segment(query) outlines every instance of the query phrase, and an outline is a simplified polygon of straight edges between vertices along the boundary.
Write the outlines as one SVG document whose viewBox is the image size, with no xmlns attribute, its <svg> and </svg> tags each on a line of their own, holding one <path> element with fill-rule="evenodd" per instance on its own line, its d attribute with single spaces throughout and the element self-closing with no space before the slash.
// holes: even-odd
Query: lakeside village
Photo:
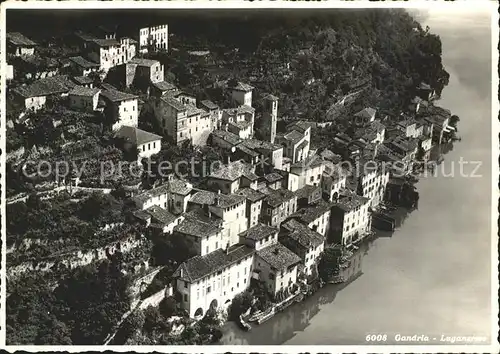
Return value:
<svg viewBox="0 0 500 354">
<path fill-rule="evenodd" d="M 98 240 L 89 249 L 76 249 L 51 240 L 52 253 L 36 259 L 32 251 L 44 243 L 44 239 L 24 239 L 20 242 L 8 242 L 8 277 L 10 284 L 27 273 L 54 274 L 61 269 L 80 267 L 111 257 L 115 253 L 122 253 L 129 263 L 127 271 L 131 278 L 132 300 L 129 309 L 104 341 L 110 344 L 128 315 L 170 299 L 176 310 L 170 318 L 169 336 L 178 336 L 202 319 L 216 315 L 238 321 L 244 330 L 249 330 L 295 302 L 301 301 L 325 284 L 346 282 L 340 271 L 349 264 L 349 257 L 362 241 L 374 235 L 374 229 L 393 230 L 395 222 L 390 213 L 397 207 L 414 208 L 418 202 L 418 193 L 414 186 L 423 161 L 429 160 L 432 146 L 456 139 L 458 117 L 434 104 L 435 91 L 424 82 L 414 89 L 417 93 L 410 107 L 391 123 L 373 107 L 366 107 L 353 115 L 351 134 L 341 133 L 334 137 L 328 149 L 317 150 L 310 144 L 313 132 L 335 123 L 279 119 L 279 92 L 260 92 L 259 112 L 254 107 L 253 95 L 258 88 L 233 78 L 218 84 L 233 104 L 231 108 L 221 108 L 218 102 L 200 100 L 165 79 L 164 65 L 150 57 L 150 53 L 168 50 L 168 24 L 139 29 L 136 38 L 118 38 L 112 29 L 96 28 L 94 33 L 76 33 L 74 39 L 80 54 L 59 60 L 48 60 L 43 69 L 36 65 L 35 54 L 46 49 L 20 33 L 7 33 L 8 67 L 8 137 L 32 127 L 37 113 L 46 112 L 44 125 L 49 133 L 60 127 L 65 135 L 60 147 L 75 160 L 80 156 L 91 127 L 101 127 L 100 133 L 109 135 L 116 144 L 104 151 L 98 161 L 118 150 L 134 160 L 148 160 L 159 154 L 165 142 L 180 147 L 190 144 L 197 149 L 209 147 L 220 153 L 223 163 L 206 177 L 196 180 L 173 175 L 149 185 L 142 180 L 120 180 L 122 192 L 131 205 L 131 217 L 122 222 L 109 222 L 101 228 Z M 41 181 L 32 192 L 19 192 L 8 194 L 7 209 L 18 203 L 27 203 L 31 194 L 38 194 L 44 201 L 60 197 L 61 193 L 70 193 L 69 200 L 76 203 L 95 193 L 107 195 L 113 192 L 109 185 L 99 185 L 98 177 L 85 175 L 66 181 Z M 144 234 L 167 239 L 176 236 L 189 244 L 189 259 L 169 264 L 173 271 L 153 293 L 142 295 L 164 267 L 147 263 L 150 255 L 135 251 L 153 241 Z M 11 139 L 8 144 L 8 160 L 13 167 L 51 155 L 50 147 L 18 145 Z M 339 107 L 351 104 L 359 91 L 342 96 L 335 105 Z M 159 129 L 148 131 L 140 128 L 144 116 L 150 117 Z M 134 235 L 128 224 L 140 224 L 145 231 L 141 236 Z M 400 166 L 399 172 L 381 168 L 383 162 Z M 348 170 L 343 163 L 347 161 L 354 167 Z M 257 138 L 256 123 L 262 128 Z"/>
</svg>

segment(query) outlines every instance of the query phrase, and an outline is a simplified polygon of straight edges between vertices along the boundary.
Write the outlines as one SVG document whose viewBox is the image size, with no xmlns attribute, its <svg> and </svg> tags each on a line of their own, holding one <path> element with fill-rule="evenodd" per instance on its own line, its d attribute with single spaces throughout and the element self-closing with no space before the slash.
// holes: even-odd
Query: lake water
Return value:
<svg viewBox="0 0 500 354">
<path fill-rule="evenodd" d="M 429 25 L 432 32 L 440 35 L 443 45 L 443 61 L 452 78 L 439 104 L 461 117 L 459 132 L 462 137 L 445 156 L 444 173 L 448 176 L 454 164 L 455 177 L 431 176 L 420 180 L 418 187 L 420 194 L 419 208 L 408 216 L 401 227 L 390 237 L 381 237 L 360 249 L 355 258 L 354 271 L 358 276 L 347 286 L 327 286 L 302 303 L 294 305 L 260 326 L 254 326 L 251 332 L 243 332 L 232 322 L 225 327 L 223 343 L 235 345 L 309 344 L 330 345 L 369 344 L 365 340 L 366 334 L 388 334 L 388 343 L 394 343 L 395 334 L 409 335 L 420 334 L 438 338 L 442 335 L 473 335 L 490 337 L 491 299 L 491 123 L 491 56 L 490 21 L 488 16 L 469 17 L 465 15 L 453 16 L 453 23 L 449 23 L 450 15 L 430 12 L 420 23 Z M 472 162 L 464 166 L 464 176 L 460 176 L 458 161 L 461 159 Z M 469 177 L 475 168 L 475 161 L 482 164 L 476 173 L 483 176 L 477 178 Z"/>
</svg>

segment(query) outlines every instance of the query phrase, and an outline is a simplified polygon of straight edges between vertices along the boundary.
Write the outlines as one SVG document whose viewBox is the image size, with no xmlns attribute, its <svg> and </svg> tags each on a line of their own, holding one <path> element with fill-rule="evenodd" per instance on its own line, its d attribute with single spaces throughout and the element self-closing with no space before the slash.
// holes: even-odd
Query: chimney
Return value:
<svg viewBox="0 0 500 354">
<path fill-rule="evenodd" d="M 215 205 L 218 206 L 220 205 L 220 189 L 217 194 L 217 196 L 215 196 L 214 201 Z"/>
<path fill-rule="evenodd" d="M 278 248 L 274 248 L 276 249 L 272 252 L 277 255 L 279 254 L 279 249 Z"/>
<path fill-rule="evenodd" d="M 225 251 L 226 255 L 230 254 L 229 253 L 229 243 L 227 243 Z"/>
<path fill-rule="evenodd" d="M 231 159 L 230 155 L 227 155 L 227 164 L 229 165 L 231 163 Z"/>
</svg>

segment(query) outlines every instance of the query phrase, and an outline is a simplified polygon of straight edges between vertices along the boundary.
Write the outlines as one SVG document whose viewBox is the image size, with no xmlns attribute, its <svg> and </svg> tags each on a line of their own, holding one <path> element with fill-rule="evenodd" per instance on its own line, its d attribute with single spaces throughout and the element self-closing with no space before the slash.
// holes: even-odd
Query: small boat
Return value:
<svg viewBox="0 0 500 354">
<path fill-rule="evenodd" d="M 275 308 L 273 307 L 270 308 L 270 309 L 265 312 L 261 314 L 261 317 L 257 319 L 257 323 L 260 325 L 261 324 L 269 319 L 274 316 L 275 312 Z"/>
<path fill-rule="evenodd" d="M 241 328 L 246 331 L 250 331 L 252 328 L 248 323 L 244 321 L 241 315 L 240 315 L 238 324 L 239 322 L 240 328 Z"/>
<path fill-rule="evenodd" d="M 251 316 L 247 319 L 249 322 L 256 322 L 262 314 L 263 312 L 260 310 L 257 311 Z"/>
</svg>

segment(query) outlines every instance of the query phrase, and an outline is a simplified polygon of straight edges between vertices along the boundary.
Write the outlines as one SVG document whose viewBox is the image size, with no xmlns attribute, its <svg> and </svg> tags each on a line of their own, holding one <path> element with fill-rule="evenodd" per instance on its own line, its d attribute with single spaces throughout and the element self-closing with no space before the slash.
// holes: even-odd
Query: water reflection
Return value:
<svg viewBox="0 0 500 354">
<path fill-rule="evenodd" d="M 234 345 L 271 345 L 281 344 L 294 337 L 296 333 L 304 331 L 310 324 L 311 319 L 319 313 L 322 307 L 333 302 L 338 292 L 342 290 L 362 275 L 362 265 L 363 257 L 368 254 L 369 249 L 374 240 L 363 244 L 353 255 L 349 267 L 345 268 L 342 273 L 348 281 L 346 283 L 334 285 L 328 285 L 321 289 L 303 302 L 295 304 L 290 307 L 259 326 L 255 325 L 250 332 L 243 332 L 235 323 L 231 322 L 226 325 L 223 330 L 224 334 L 221 344 Z"/>
<path fill-rule="evenodd" d="M 364 257 L 369 253 L 370 249 L 378 238 L 383 238 L 392 237 L 394 233 L 403 228 L 404 224 L 408 219 L 413 210 L 404 208 L 398 208 L 391 214 L 395 218 L 396 226 L 395 231 L 391 232 L 387 231 L 377 231 L 375 237 L 361 244 L 359 249 L 353 254 L 349 266 L 343 270 L 343 276 L 349 280 L 345 283 L 336 285 L 328 285 L 321 289 L 303 302 L 293 305 L 261 325 L 254 325 L 250 332 L 244 332 L 233 322 L 226 324 L 223 330 L 224 335 L 220 344 L 233 345 L 278 345 L 287 342 L 299 333 L 304 331 L 310 325 L 313 318 L 320 312 L 322 308 L 332 303 L 335 299 L 338 293 L 347 287 L 363 275 L 362 266 Z M 452 143 L 436 147 L 433 151 L 436 157 L 442 154 L 446 154 L 454 148 Z"/>
</svg>

